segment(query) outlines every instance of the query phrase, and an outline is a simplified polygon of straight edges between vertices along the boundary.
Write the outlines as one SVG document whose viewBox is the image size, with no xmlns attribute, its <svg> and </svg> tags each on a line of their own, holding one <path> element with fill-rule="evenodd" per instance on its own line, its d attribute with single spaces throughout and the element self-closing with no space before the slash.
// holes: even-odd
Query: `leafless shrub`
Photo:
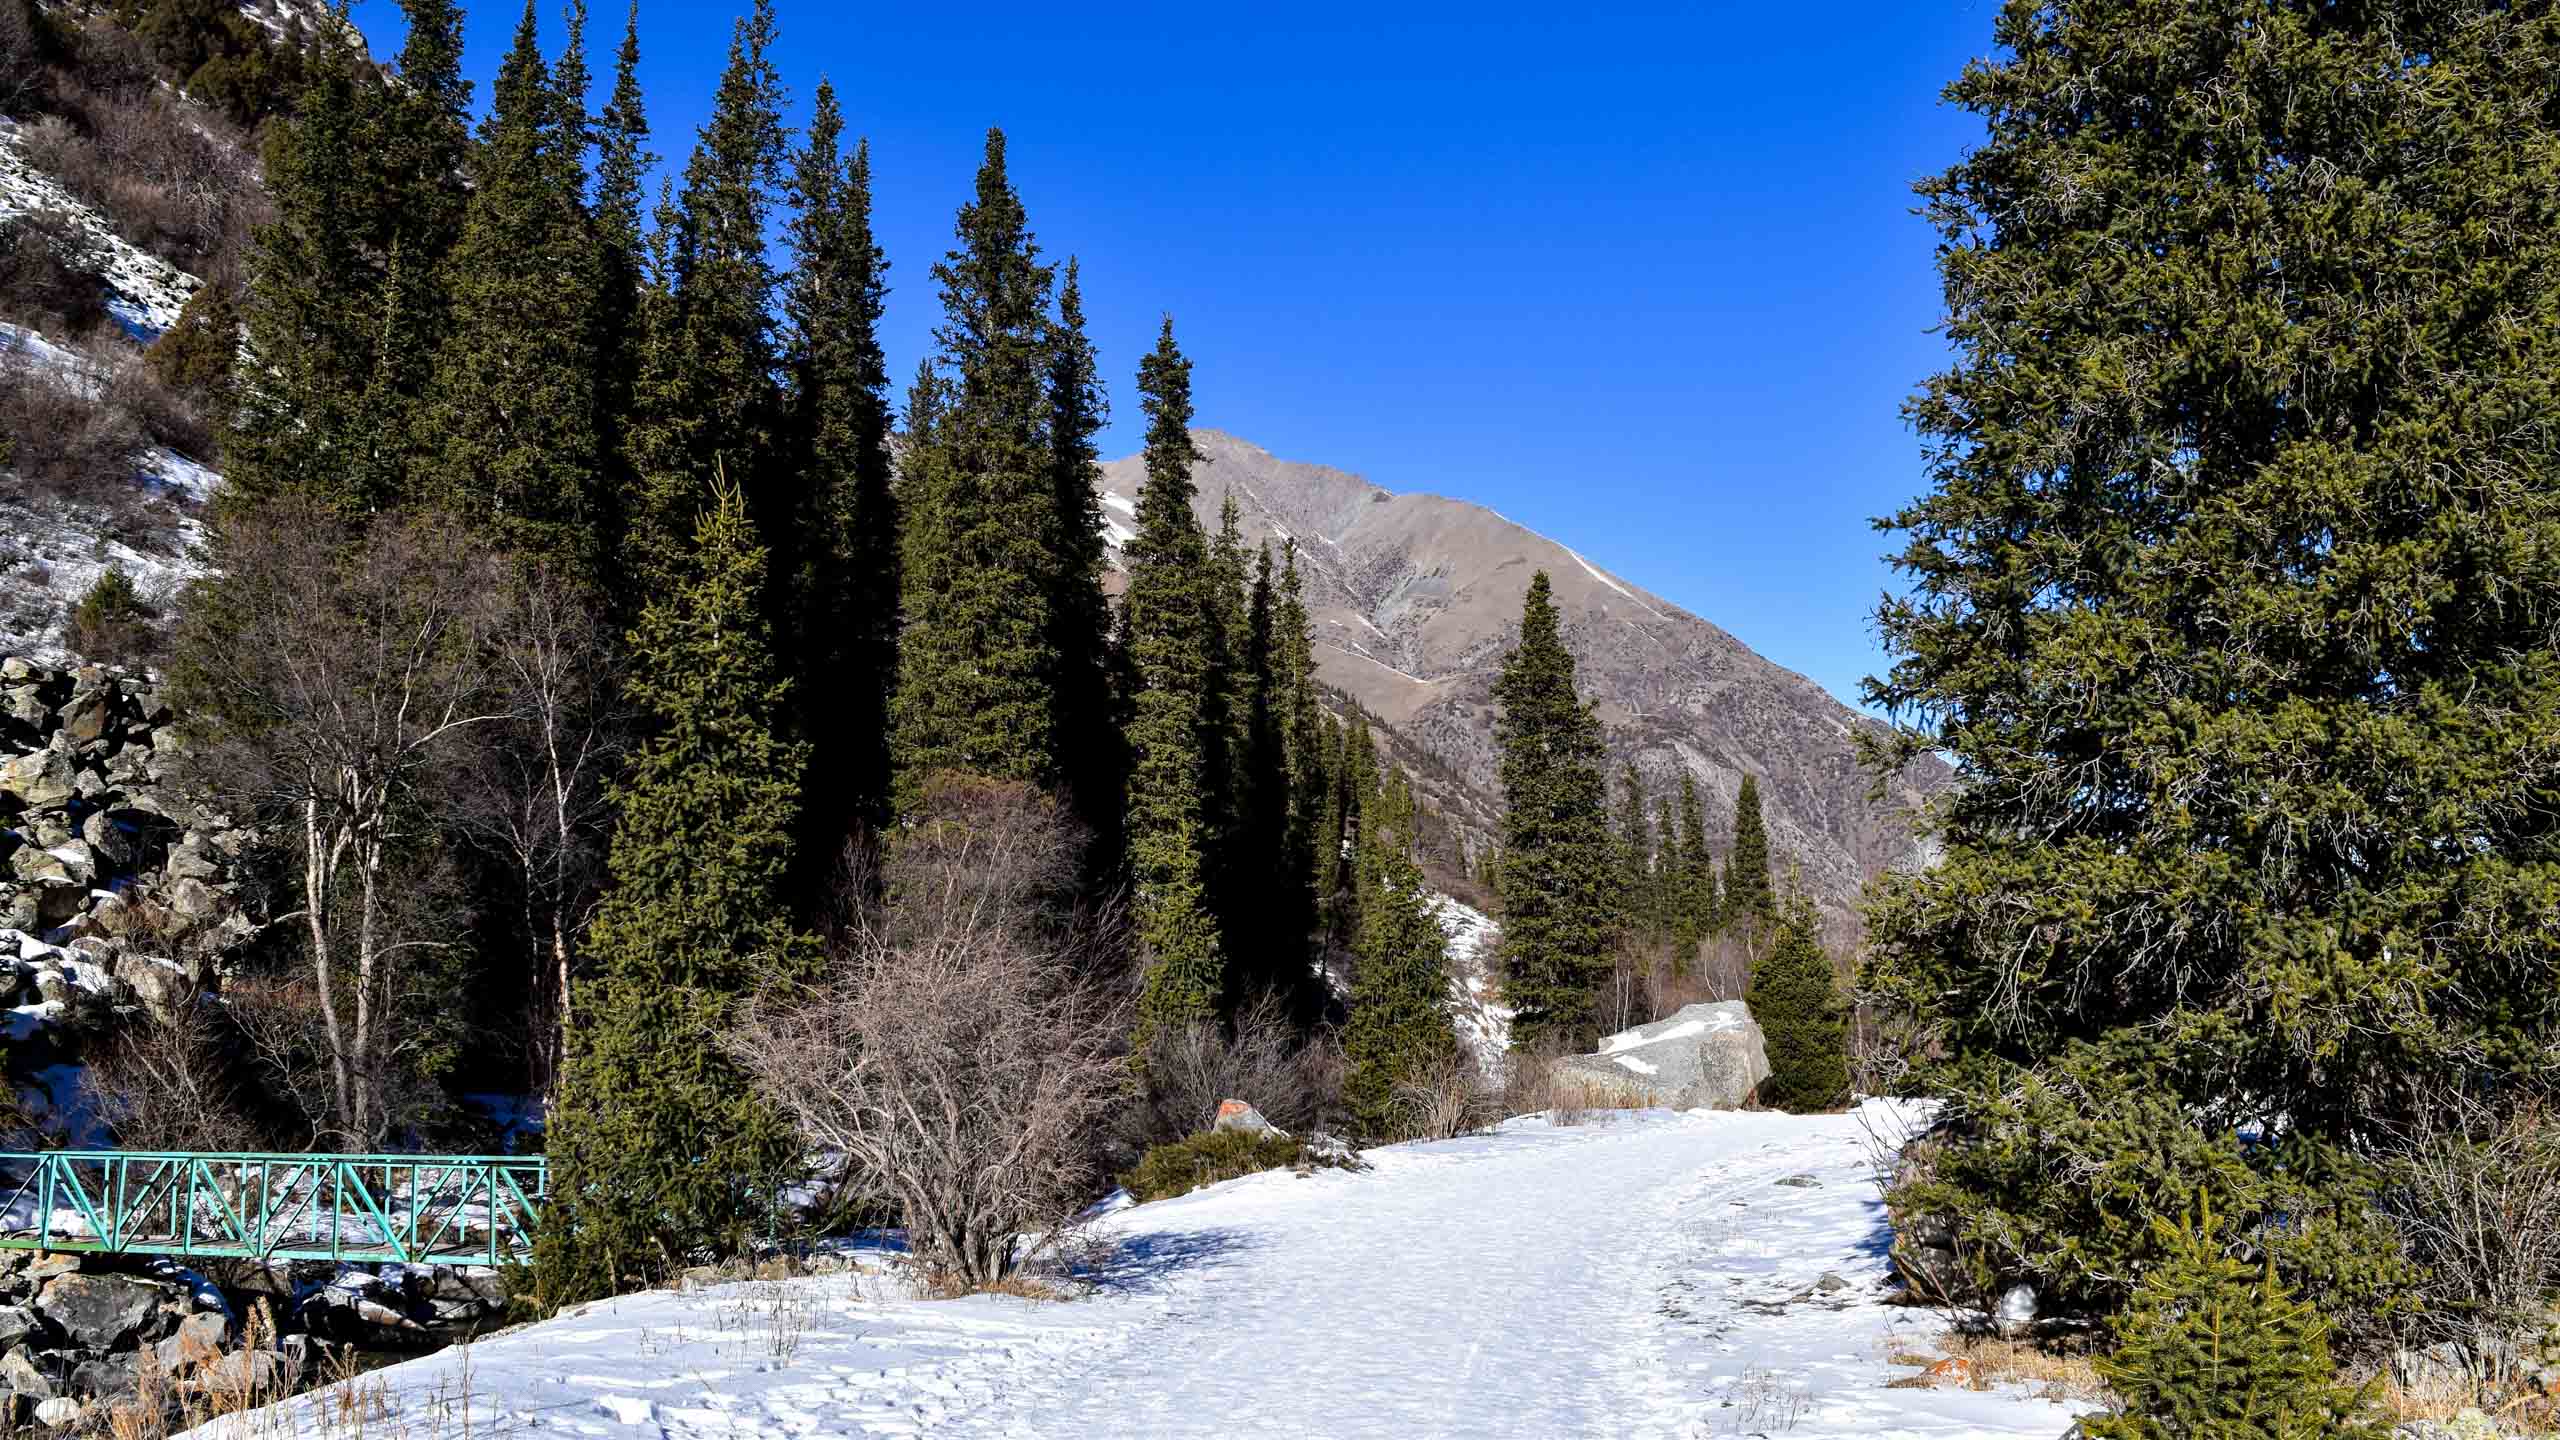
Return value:
<svg viewBox="0 0 2560 1440">
<path fill-rule="evenodd" d="M 1440 1140 L 1479 1133 L 1504 1119 L 1501 1093 L 1489 1088 L 1472 1057 L 1461 1053 L 1433 1070 L 1395 1085 L 1392 1096 L 1408 1139 Z"/>
<path fill-rule="evenodd" d="M 29 126 L 23 144 L 28 161 L 109 219 L 126 241 L 196 274 L 229 269 L 244 252 L 250 236 L 268 214 L 245 137 L 219 113 L 167 93 L 154 85 L 129 86 L 86 66 L 79 75 L 61 75 L 55 86 L 55 103 L 62 112 Z"/>
<path fill-rule="evenodd" d="M 1256 1106 L 1274 1125 L 1301 1134 L 1327 1128 L 1339 1120 L 1342 1063 L 1338 1045 L 1327 1035 L 1304 1037 L 1278 1001 L 1267 999 L 1244 1006 L 1230 1025 L 1207 1023 L 1159 1031 L 1144 1053 L 1145 1087 L 1128 1141 L 1135 1151 L 1180 1139 L 1209 1126 L 1221 1101 L 1240 1098 Z"/>
<path fill-rule="evenodd" d="M 2470 1357 L 2479 1380 L 2499 1387 L 2514 1381 L 2513 1367 L 2546 1325 L 2548 1297 L 2560 1287 L 2560 1116 L 2545 1103 L 2501 1104 L 2468 1093 L 2447 1093 L 2417 1108 L 2417 1118 L 2393 1145 L 2397 1184 L 2387 1207 L 2425 1274 L 2426 1303 L 2411 1322 L 2422 1344 L 2453 1343 Z"/>
<path fill-rule="evenodd" d="M 94 238 L 69 216 L 55 211 L 35 210 L 0 219 L 0 316 L 59 335 L 83 333 L 107 319 L 104 263 Z"/>
<path fill-rule="evenodd" d="M 875 884 L 860 866 L 849 867 L 846 915 L 831 943 L 831 971 L 818 982 L 762 996 L 727 1043 L 762 1095 L 796 1123 L 813 1147 L 841 1152 L 898 1205 L 912 1248 L 947 1288 L 982 1288 L 1004 1281 L 1026 1257 L 1015 1242 L 1026 1233 L 1058 1234 L 1097 1190 L 1105 1172 L 1095 1138 L 1109 1112 L 1127 1098 L 1129 1070 L 1117 1046 L 1127 1021 L 1122 987 L 1096 984 L 1094 950 L 1107 932 L 1077 902 L 1075 884 L 1083 838 L 1053 802 L 1024 786 L 947 776 L 932 783 L 917 816 L 891 843 Z"/>
<path fill-rule="evenodd" d="M 0 434 L 7 435 L 9 464 L 29 492 L 94 504 L 139 503 L 142 494 L 134 482 L 137 456 L 147 447 L 148 437 L 132 415 L 100 401 L 104 369 L 78 359 L 64 364 L 29 365 L 22 357 L 0 353 Z"/>
<path fill-rule="evenodd" d="M 44 94 L 46 50 L 43 22 L 35 0 L 0 0 L 0 113 L 15 115 L 27 113 Z"/>
<path fill-rule="evenodd" d="M 145 1150 L 248 1151 L 262 1148 L 263 1138 L 241 1103 L 223 1025 L 211 1004 L 190 1002 L 161 1021 L 123 1025 L 103 1052 L 91 1056 L 79 1083 L 92 1113 L 106 1123 L 120 1146 Z"/>
</svg>

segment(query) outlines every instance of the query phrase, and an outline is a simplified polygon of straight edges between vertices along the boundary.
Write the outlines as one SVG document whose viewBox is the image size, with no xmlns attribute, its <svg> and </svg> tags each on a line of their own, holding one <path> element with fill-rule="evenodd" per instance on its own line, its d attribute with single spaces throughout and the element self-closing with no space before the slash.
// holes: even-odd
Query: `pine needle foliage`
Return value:
<svg viewBox="0 0 2560 1440">
<path fill-rule="evenodd" d="M 1753 966 L 1744 999 L 1764 1034 L 1771 1072 L 1757 1090 L 1758 1101 L 1771 1108 L 1800 1114 L 1837 1110 L 1850 1099 L 1845 1000 L 1840 993 L 1831 957 L 1821 945 L 1818 918 L 1810 898 L 1798 890 L 1782 904 L 1771 950 Z"/>
<path fill-rule="evenodd" d="M 1502 830 L 1504 998 L 1515 1008 L 1514 1045 L 1524 1050 L 1554 1043 L 1584 1049 L 1597 1038 L 1599 987 L 1610 971 L 1622 928 L 1623 850 L 1611 831 L 1601 734 L 1597 719 L 1575 690 L 1574 659 L 1563 642 L 1548 576 L 1536 573 L 1526 593 L 1518 641 L 1505 657 L 1493 694 L 1501 708 L 1496 730 L 1505 807 Z"/>
<path fill-rule="evenodd" d="M 1139 936 L 1146 967 L 1136 1047 L 1140 1053 L 1156 1030 L 1203 1022 L 1216 1014 L 1227 987 L 1226 954 L 1206 886 L 1208 829 L 1203 795 L 1217 787 L 1202 746 L 1203 696 L 1211 683 L 1216 599 L 1209 547 L 1193 510 L 1190 363 L 1180 352 L 1168 317 L 1138 376 L 1148 422 L 1144 455 L 1148 475 L 1137 502 L 1136 534 L 1127 546 L 1128 584 L 1122 603 L 1122 650 L 1133 690 L 1128 741 L 1131 758 L 1127 831 Z"/>
<path fill-rule="evenodd" d="M 1344 1032 L 1344 1100 L 1361 1135 L 1382 1139 L 1400 1138 L 1404 1125 L 1396 1092 L 1398 1085 L 1437 1074 L 1458 1056 L 1459 1044 L 1448 1010 L 1447 939 L 1414 856 L 1417 810 L 1408 781 L 1397 773 L 1374 800 L 1362 832 L 1364 897 L 1350 1018 Z"/>
<path fill-rule="evenodd" d="M 770 662 L 761 610 L 765 561 L 735 490 L 715 490 L 672 594 L 648 607 L 631 637 L 630 695 L 654 726 L 616 792 L 620 815 L 609 855 L 610 885 L 586 941 L 596 976 L 579 987 L 561 1089 L 549 1129 L 555 1195 L 537 1242 L 536 1281 L 543 1303 L 553 1307 L 662 1278 L 702 1253 L 740 1253 L 789 1150 L 785 1130 L 757 1102 L 714 1040 L 758 982 L 805 973 L 815 946 L 794 927 L 783 897 L 804 746 L 778 737 L 789 692 Z"/>
<path fill-rule="evenodd" d="M 2119 1399 L 2115 1411 L 2083 1418 L 2079 1428 L 2091 1440 L 2334 1440 L 2385 1433 L 2371 1416 L 2365 1394 L 2339 1384 L 2333 1370 L 2329 1327 L 2313 1307 L 2290 1294 L 2268 1259 L 2253 1266 L 2235 1257 L 2225 1228 L 2209 1208 L 2179 1222 L 2157 1221 L 2167 1260 L 2146 1273 L 2125 1310 L 2112 1323 L 2115 1348 L 2097 1367 Z"/>
<path fill-rule="evenodd" d="M 1910 728 L 1884 762 L 1937 751 L 1966 777 L 1934 813 L 1942 863 L 1889 878 L 1871 909 L 1872 984 L 1929 1060 L 1916 1082 L 1948 1097 L 1952 1216 L 1999 1259 L 2106 1309 L 2123 1302 L 2140 1234 L 2103 1244 L 2062 1219 L 2079 1203 L 2051 1175 L 2120 1170 L 2089 1121 L 2160 1098 L 2158 1120 L 2193 1139 L 2143 1138 L 2169 1189 L 2168 1156 L 2218 1150 L 2235 1131 L 2265 1137 L 2229 1157 L 2287 1196 L 2295 1226 L 2343 1237 L 2372 1181 L 2364 1139 L 2402 1124 L 2444 1075 L 2491 1086 L 2547 1067 L 2560 1027 L 2560 840 L 2548 801 L 2560 776 L 2560 396 L 2560 116 L 2549 103 L 2560 16 L 2539 5 L 2073 0 L 2002 8 L 1995 57 L 1971 65 L 1946 94 L 1985 127 L 1962 160 L 1918 187 L 1936 229 L 1954 361 L 1908 407 L 1929 448 L 1930 492 L 1887 520 L 1909 588 L 1879 612 L 1893 666 L 1867 696 Z M 2338 1323 L 2369 1335 L 2404 1272 L 2387 1237 L 2334 1287 L 2298 1267 L 2314 1247 L 2270 1242 L 2281 1277 Z M 2040 1156 L 2003 1139 L 2020 1096 L 2063 1084 L 2089 1091 Z"/>
<path fill-rule="evenodd" d="M 893 717 L 895 789 L 901 807 L 914 803 L 926 778 L 944 770 L 1057 787 L 1064 778 L 1053 681 L 1060 670 L 1052 611 L 1060 565 L 1049 543 L 1059 535 L 1055 456 L 1049 435 L 1052 271 L 1040 261 L 1021 200 L 1007 176 L 1004 135 L 990 130 L 973 198 L 958 211 L 955 246 L 933 270 L 943 307 L 930 425 L 911 428 L 914 520 L 904 528 L 904 631 Z"/>
</svg>

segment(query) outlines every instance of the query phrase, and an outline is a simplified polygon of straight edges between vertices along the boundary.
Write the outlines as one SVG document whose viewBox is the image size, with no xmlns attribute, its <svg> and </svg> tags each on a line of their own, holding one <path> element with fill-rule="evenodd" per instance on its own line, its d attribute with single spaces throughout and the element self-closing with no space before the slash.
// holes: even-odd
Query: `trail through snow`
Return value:
<svg viewBox="0 0 2560 1440">
<path fill-rule="evenodd" d="M 841 1275 L 626 1297 L 381 1372 L 402 1408 L 469 1409 L 477 1426 L 619 1440 L 868 1435 L 1366 1440 L 1370 1437 L 1608 1437 L 1614 1440 L 1753 1434 L 1893 1440 L 2059 1435 L 2070 1410 L 2027 1395 L 1885 1388 L 1910 1371 L 1886 1363 L 1897 1336 L 1916 1344 L 1935 1328 L 1933 1316 L 1882 1304 L 1884 1228 L 1858 1118 L 1657 1112 L 1564 1129 L 1530 1118 L 1478 1138 L 1373 1151 L 1367 1173 L 1265 1174 L 1109 1217 L 1121 1249 L 1092 1298 L 1051 1304 L 990 1297 L 936 1303 L 898 1297 L 879 1278 Z"/>
</svg>

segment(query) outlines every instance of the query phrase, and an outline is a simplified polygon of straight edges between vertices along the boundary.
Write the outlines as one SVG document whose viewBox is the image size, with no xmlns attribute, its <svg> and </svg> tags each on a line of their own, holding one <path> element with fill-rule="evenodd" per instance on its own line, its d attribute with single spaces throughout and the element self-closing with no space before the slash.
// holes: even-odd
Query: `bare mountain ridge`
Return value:
<svg viewBox="0 0 2560 1440">
<path fill-rule="evenodd" d="M 1869 876 L 1922 858 L 1909 824 L 1910 809 L 1949 782 L 1945 767 L 1932 760 L 1910 768 L 1876 801 L 1853 736 L 1876 725 L 1805 678 L 1758 655 L 1721 628 L 1592 565 L 1576 552 L 1476 504 L 1434 495 L 1394 493 L 1346 471 L 1279 458 L 1245 440 L 1206 428 L 1192 433 L 1205 458 L 1195 468 L 1198 514 L 1214 531 L 1223 501 L 1232 494 L 1248 546 L 1294 538 L 1301 551 L 1322 679 L 1383 720 L 1402 759 L 1413 751 L 1438 762 L 1424 778 L 1429 799 L 1477 840 L 1491 833 L 1499 799 L 1491 688 L 1532 574 L 1547 571 L 1585 695 L 1596 700 L 1614 761 L 1632 759 L 1656 794 L 1674 792 L 1684 770 L 1698 781 L 1713 849 L 1729 847 L 1732 805 L 1743 774 L 1757 776 L 1779 866 L 1795 866 L 1837 928 L 1851 924 L 1857 895 Z M 1103 503 L 1115 546 L 1129 534 L 1143 461 L 1131 456 L 1105 465 Z"/>
</svg>

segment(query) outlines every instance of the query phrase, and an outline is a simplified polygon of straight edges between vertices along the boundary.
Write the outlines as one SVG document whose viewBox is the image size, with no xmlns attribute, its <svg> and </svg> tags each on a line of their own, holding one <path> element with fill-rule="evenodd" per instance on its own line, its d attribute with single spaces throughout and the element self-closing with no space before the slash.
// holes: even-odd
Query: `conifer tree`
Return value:
<svg viewBox="0 0 2560 1440">
<path fill-rule="evenodd" d="M 2539 6 L 2381 3 L 2346 6 L 2062 4 L 2000 10 L 1993 51 L 1946 91 L 1984 130 L 1921 194 L 1938 231 L 1952 360 L 1910 402 L 1931 470 L 1930 490 L 1891 518 L 1908 590 L 1879 613 L 1892 668 L 1867 695 L 1911 728 L 1895 755 L 1944 754 L 1965 780 L 1935 812 L 1940 863 L 1889 878 L 1871 911 L 1871 984 L 1929 1044 L 1920 1083 L 1948 1097 L 1950 1207 L 2003 1270 L 2032 1274 L 2063 1304 L 2119 1305 L 2132 1270 L 2124 1245 L 2056 1223 L 2067 1180 L 2110 1158 L 2087 1129 L 2013 1146 L 1984 1117 L 2051 1084 L 2074 1086 L 2080 1115 L 2154 1102 L 2182 1133 L 2145 1139 L 2148 1193 L 2180 1193 L 2190 1158 L 2304 1186 L 2279 1206 L 2230 1214 L 2274 1253 L 2281 1278 L 2342 1324 L 2396 1303 L 2383 1257 L 2340 1253 L 2371 1212 L 2372 1148 L 2453 1082 L 2505 1100 L 2545 1094 L 2560 1012 L 2560 853 L 2544 759 L 2560 747 L 2559 548 L 2560 449 L 2560 117 L 2548 103 L 2560 17 Z"/>
<path fill-rule="evenodd" d="M 932 772 L 954 769 L 1055 787 L 1063 779 L 1053 682 L 1059 670 L 1051 610 L 1060 567 L 1049 543 L 1058 534 L 1055 459 L 1047 432 L 1050 270 L 1039 263 L 1023 207 L 1006 173 L 1004 134 L 990 130 L 973 200 L 958 211 L 957 245 L 934 269 L 946 318 L 936 332 L 943 388 L 930 431 L 929 454 L 917 457 L 932 513 L 906 526 L 903 574 L 907 628 L 901 641 L 892 748 L 898 798 L 911 801 Z"/>
<path fill-rule="evenodd" d="M 1286 969 L 1286 989 L 1298 998 L 1298 1018 L 1311 1021 L 1323 999 L 1312 982 L 1311 948 L 1318 944 L 1320 880 L 1319 847 L 1329 787 L 1327 725 L 1316 695 L 1311 628 L 1293 539 L 1285 542 L 1272 627 L 1272 695 L 1267 707 L 1283 751 L 1284 795 L 1272 803 L 1286 810 L 1271 888 L 1271 929 Z"/>
<path fill-rule="evenodd" d="M 584 206 L 584 100 L 556 86 L 539 50 L 534 5 L 528 0 L 512 48 L 500 69 L 472 165 L 474 183 L 460 239 L 447 268 L 450 318 L 421 420 L 420 451 L 434 457 L 430 490 L 446 508 L 489 529 L 507 546 L 590 578 L 600 578 L 606 558 L 602 458 L 596 390 L 603 267 Z M 583 65 L 573 39 L 565 80 L 583 90 Z"/>
<path fill-rule="evenodd" d="M 1653 865 L 1647 899 L 1648 919 L 1655 941 L 1674 946 L 1674 971 L 1685 970 L 1686 954 L 1678 949 L 1683 893 L 1679 840 L 1670 796 L 1660 797 L 1654 812 Z"/>
<path fill-rule="evenodd" d="M 624 566 L 645 599 L 674 582 L 667 570 L 708 503 L 711 476 L 738 487 L 765 548 L 787 556 L 794 554 L 794 471 L 777 461 L 777 274 L 767 251 L 766 229 L 788 153 L 781 112 L 785 92 L 769 55 L 776 36 L 771 0 L 758 0 L 750 13 L 736 21 L 726 66 L 672 205 L 662 215 L 665 296 L 653 316 L 647 370 L 633 408 L 642 425 L 629 441 L 636 475 Z"/>
<path fill-rule="evenodd" d="M 1718 903 L 1715 874 L 1704 829 L 1703 812 L 1693 773 L 1683 768 L 1679 804 L 1676 916 L 1674 931 L 1676 962 L 1683 971 L 1713 925 Z"/>
<path fill-rule="evenodd" d="M 1602 742 L 1597 719 L 1576 692 L 1573 657 L 1564 646 L 1547 576 L 1541 570 L 1528 586 L 1518 641 L 1506 655 L 1493 693 L 1501 709 L 1497 728 L 1505 806 L 1502 828 L 1505 998 L 1515 1008 L 1514 1045 L 1523 1049 L 1556 1043 L 1581 1048 L 1597 1038 L 1597 989 L 1608 974 L 1621 930 L 1622 870 L 1609 826 Z"/>
<path fill-rule="evenodd" d="M 1203 696 L 1210 678 L 1215 600 L 1209 552 L 1192 507 L 1189 363 L 1179 352 L 1168 317 L 1153 351 L 1141 363 L 1138 383 L 1148 421 L 1144 458 L 1147 475 L 1136 505 L 1136 534 L 1124 549 L 1129 581 L 1122 602 L 1122 645 L 1135 689 L 1131 701 L 1128 841 L 1135 884 L 1138 934 L 1147 965 L 1140 1014 L 1140 1040 L 1160 1029 L 1195 1023 L 1215 1015 L 1227 988 L 1226 957 L 1204 882 L 1206 760 L 1201 745 Z"/>
<path fill-rule="evenodd" d="M 1242 742 L 1232 852 L 1239 862 L 1230 886 L 1225 921 L 1232 955 L 1230 1009 L 1262 994 L 1295 1003 L 1307 956 L 1304 930 L 1293 935 L 1289 928 L 1302 919 L 1286 864 L 1275 873 L 1275 860 L 1289 853 L 1291 792 L 1279 665 L 1278 600 L 1271 554 L 1267 546 L 1259 551 L 1247 607 L 1239 677 Z"/>
<path fill-rule="evenodd" d="M 1087 856 L 1090 868 L 1107 874 L 1118 861 L 1129 762 L 1112 694 L 1111 614 L 1101 586 L 1107 560 L 1100 500 L 1098 435 L 1109 415 L 1095 350 L 1086 333 L 1078 264 L 1067 260 L 1046 347 L 1051 514 L 1048 646 L 1055 672 L 1049 684 L 1055 710 L 1059 773 L 1072 807 L 1095 837 Z"/>
<path fill-rule="evenodd" d="M 1742 778 L 1736 800 L 1733 844 L 1727 858 L 1722 899 L 1725 923 L 1750 935 L 1764 934 L 1777 919 L 1777 897 L 1772 877 L 1769 846 L 1756 779 L 1747 773 Z"/>
<path fill-rule="evenodd" d="M 301 493 L 350 510 L 371 508 L 396 497 L 367 495 L 357 489 L 358 460 L 371 445 L 363 426 L 362 387 L 374 371 L 381 281 L 366 218 L 376 199 L 376 181 L 364 150 L 363 111 L 368 102 L 355 73 L 358 59 L 342 32 L 332 29 L 319 38 L 294 114 L 273 127 L 265 147 L 264 168 L 275 219 L 261 228 L 249 259 L 246 362 L 240 370 L 239 409 L 225 445 L 225 502 L 249 505 L 286 493 Z"/>
<path fill-rule="evenodd" d="M 2234 1240 L 2208 1205 L 2183 1223 L 2155 1222 L 2165 1261 L 2146 1270 L 2127 1309 L 2111 1321 L 2116 1349 L 2097 1366 L 2118 1398 L 2115 1410 L 2083 1417 L 2079 1428 L 2093 1440 L 2187 1440 L 2191 1437 L 2245 1437 L 2249 1440 L 2329 1440 L 2382 1434 L 2363 1395 L 2337 1383 L 2326 1321 L 2282 1284 L 2270 1260 L 2252 1266 L 2233 1256 Z"/>
<path fill-rule="evenodd" d="M 1638 942 L 1652 939 L 1656 882 L 1653 860 L 1653 833 L 1646 793 L 1637 767 L 1631 761 L 1623 763 L 1618 810 L 1615 823 L 1619 854 L 1620 880 L 1619 893 L 1625 906 L 1621 928 Z"/>
<path fill-rule="evenodd" d="M 764 557 L 735 491 L 723 489 L 702 519 L 670 593 L 649 605 L 632 636 L 628 691 L 653 730 L 620 783 L 608 888 L 587 940 L 597 976 L 582 984 L 549 1138 L 554 1190 L 537 1246 L 536 1279 L 543 1302 L 554 1307 L 664 1276 L 699 1251 L 739 1252 L 789 1150 L 786 1133 L 756 1103 L 715 1039 L 755 983 L 802 974 L 813 960 L 811 942 L 795 929 L 783 898 L 804 746 L 781 738 L 789 685 L 775 674 L 766 645 Z"/>
<path fill-rule="evenodd" d="M 781 606 L 789 622 L 793 674 L 799 675 L 798 732 L 815 741 L 804 806 L 803 860 L 814 881 L 835 864 L 848 834 L 888 820 L 887 704 L 895 682 L 898 609 L 898 524 L 890 478 L 888 375 L 879 336 L 887 264 L 874 238 L 870 213 L 870 170 L 867 143 L 848 158 L 839 151 L 843 125 L 834 88 L 823 80 L 790 186 L 796 213 L 789 232 L 796 263 L 784 296 L 790 400 L 790 464 L 796 467 L 795 568 Z M 814 896 L 817 883 L 803 883 L 800 893 Z"/>
<path fill-rule="evenodd" d="M 1798 889 L 1781 904 L 1773 946 L 1752 968 L 1744 999 L 1765 1037 L 1771 1073 L 1760 1085 L 1756 1098 L 1765 1106 L 1798 1114 L 1834 1110 L 1849 1100 L 1846 1014 L 1831 958 L 1821 944 L 1818 918 L 1810 899 Z"/>
<path fill-rule="evenodd" d="M 1448 1010 L 1447 939 L 1414 856 L 1417 809 L 1408 782 L 1399 773 L 1371 801 L 1371 815 L 1362 827 L 1363 918 L 1348 1022 L 1344 1034 L 1344 1098 L 1362 1135 L 1393 1139 L 1405 1130 L 1395 1092 L 1399 1084 L 1423 1080 L 1450 1064 L 1460 1052 Z"/>
<path fill-rule="evenodd" d="M 617 55 L 612 93 L 594 128 L 597 156 L 592 213 L 598 268 L 595 398 L 603 503 L 600 521 L 609 543 L 604 579 L 628 614 L 637 588 L 628 569 L 630 549 L 626 536 L 638 483 L 639 417 L 635 415 L 650 315 L 657 297 L 648 285 L 648 243 L 642 213 L 644 176 L 658 158 L 647 149 L 649 131 L 638 76 L 637 0 L 633 0 Z M 562 100 L 584 106 L 584 97 L 566 94 Z"/>
</svg>

